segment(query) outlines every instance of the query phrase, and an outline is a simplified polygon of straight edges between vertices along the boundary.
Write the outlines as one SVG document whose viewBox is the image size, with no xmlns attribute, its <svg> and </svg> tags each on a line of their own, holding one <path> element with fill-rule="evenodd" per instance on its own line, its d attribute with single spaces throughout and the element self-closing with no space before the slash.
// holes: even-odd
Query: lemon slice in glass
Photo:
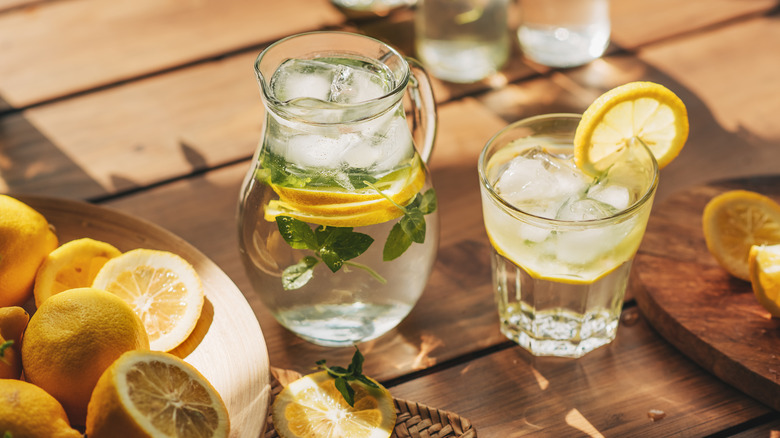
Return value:
<svg viewBox="0 0 780 438">
<path fill-rule="evenodd" d="M 272 417 L 275 430 L 281 438 L 335 438 L 339 437 L 362 438 L 387 438 L 391 435 L 395 425 L 396 415 L 392 395 L 378 383 L 376 388 L 372 388 L 356 380 L 348 383 L 355 391 L 354 406 L 349 406 L 335 385 L 335 380 L 326 370 L 304 376 L 285 387 L 276 398 L 272 407 Z"/>
<path fill-rule="evenodd" d="M 614 161 L 620 152 L 635 142 L 640 142 L 649 148 L 658 163 L 659 169 L 663 168 L 677 156 L 687 140 L 689 128 L 686 108 L 681 99 L 668 89 L 660 84 L 649 82 L 631 82 L 615 88 L 605 93 L 595 100 L 585 111 L 575 133 L 574 144 L 575 162 L 580 169 L 592 176 L 597 176 L 606 170 Z"/>
<path fill-rule="evenodd" d="M 752 246 L 749 253 L 749 269 L 752 288 L 759 303 L 774 317 L 780 318 L 780 244 L 768 246 L 764 245 Z"/>
<path fill-rule="evenodd" d="M 771 199 L 758 193 L 742 190 L 733 190 L 721 194 L 711 199 L 705 207 L 703 214 L 703 232 L 708 249 L 722 267 L 732 275 L 743 280 L 750 281 L 749 264 L 749 254 L 751 246 L 756 245 L 780 243 L 780 205 Z"/>
<path fill-rule="evenodd" d="M 130 305 L 143 322 L 147 332 L 152 350 L 163 351 L 170 351 L 184 341 L 195 327 L 201 313 L 204 301 L 204 291 L 201 281 L 193 267 L 185 260 L 178 255 L 165 251 L 146 249 L 135 249 L 109 260 L 98 273 L 91 287 L 108 291 L 118 296 Z"/>
</svg>

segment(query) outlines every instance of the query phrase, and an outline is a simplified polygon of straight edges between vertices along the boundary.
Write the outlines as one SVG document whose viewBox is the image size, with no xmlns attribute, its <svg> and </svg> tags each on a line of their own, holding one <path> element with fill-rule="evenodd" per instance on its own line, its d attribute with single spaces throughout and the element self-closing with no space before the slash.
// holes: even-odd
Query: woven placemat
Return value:
<svg viewBox="0 0 780 438">
<path fill-rule="evenodd" d="M 391 438 L 476 438 L 477 434 L 475 429 L 468 420 L 453 413 L 432 408 L 422 404 L 394 398 L 397 417 L 395 427 Z M 283 385 L 302 377 L 296 372 L 272 367 L 272 401 L 282 391 Z M 272 418 L 270 408 L 266 424 L 266 428 L 263 438 L 280 438 L 273 427 Z"/>
</svg>

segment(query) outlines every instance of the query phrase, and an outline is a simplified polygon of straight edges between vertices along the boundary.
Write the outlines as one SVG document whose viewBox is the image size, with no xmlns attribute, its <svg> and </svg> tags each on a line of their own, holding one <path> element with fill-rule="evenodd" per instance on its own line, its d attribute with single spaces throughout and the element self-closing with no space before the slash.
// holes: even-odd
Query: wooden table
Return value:
<svg viewBox="0 0 780 438">
<path fill-rule="evenodd" d="M 509 122 L 544 112 L 581 112 L 597 95 L 621 83 L 647 79 L 667 85 L 685 101 L 690 114 L 691 135 L 683 154 L 662 172 L 657 205 L 678 191 L 710 181 L 749 175 L 777 174 L 780 161 L 780 10 L 776 1 L 690 0 L 613 0 L 613 45 L 605 57 L 579 69 L 551 70 L 525 61 L 515 47 L 512 59 L 499 76 L 475 85 L 456 85 L 434 81 L 439 108 L 439 134 L 431 166 L 440 201 L 441 241 L 436 267 L 424 295 L 407 319 L 389 334 L 360 346 L 367 359 L 364 371 L 385 383 L 395 396 L 454 412 L 472 421 L 481 437 L 538 436 L 768 436 L 780 430 L 780 414 L 707 373 L 659 335 L 639 312 L 630 289 L 616 341 L 578 360 L 535 359 L 499 334 L 489 275 L 488 243 L 482 224 L 476 167 L 477 154 L 490 136 Z M 377 36 L 413 54 L 412 11 L 401 11 L 381 18 L 351 18 L 325 0 L 0 0 L 0 193 L 40 195 L 84 200 L 154 222 L 189 241 L 218 264 L 243 292 L 263 328 L 272 366 L 307 372 L 317 359 L 346 364 L 354 349 L 329 349 L 307 344 L 276 324 L 248 283 L 237 253 L 235 213 L 239 187 L 260 135 L 263 109 L 252 69 L 253 60 L 265 46 L 287 35 L 318 29 L 341 29 Z M 647 412 L 655 409 L 665 412 L 665 418 L 652 422 Z"/>
</svg>

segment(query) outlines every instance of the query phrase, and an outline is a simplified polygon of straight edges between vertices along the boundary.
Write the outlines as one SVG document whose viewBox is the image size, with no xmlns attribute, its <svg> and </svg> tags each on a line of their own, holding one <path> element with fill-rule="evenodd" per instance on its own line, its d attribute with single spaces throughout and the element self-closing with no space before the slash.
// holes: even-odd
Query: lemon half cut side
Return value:
<svg viewBox="0 0 780 438">
<path fill-rule="evenodd" d="M 202 311 L 205 298 L 204 290 L 200 278 L 192 265 L 181 257 L 171 252 L 147 249 L 134 249 L 107 261 L 95 278 L 92 287 L 105 290 L 118 296 L 130 305 L 143 322 L 149 337 L 150 349 L 158 351 L 170 351 L 183 342 L 194 329 Z"/>
<path fill-rule="evenodd" d="M 614 158 L 619 156 L 621 151 L 635 143 L 641 143 L 649 149 L 656 159 L 660 170 L 678 156 L 688 137 L 689 127 L 686 107 L 680 98 L 667 88 L 659 84 L 651 82 L 631 82 L 615 88 L 605 93 L 595 100 L 585 111 L 575 133 L 574 142 L 575 163 L 584 172 L 592 176 L 597 176 L 602 173 L 614 162 Z"/>
</svg>

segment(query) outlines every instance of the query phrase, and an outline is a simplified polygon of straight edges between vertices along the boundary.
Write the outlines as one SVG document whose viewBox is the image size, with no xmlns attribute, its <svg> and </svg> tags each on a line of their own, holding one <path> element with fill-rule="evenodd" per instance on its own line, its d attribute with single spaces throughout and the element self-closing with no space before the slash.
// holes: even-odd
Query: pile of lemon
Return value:
<svg viewBox="0 0 780 438">
<path fill-rule="evenodd" d="M 82 437 L 82 425 L 90 438 L 113 437 L 227 437 L 229 432 L 229 420 L 225 404 L 208 380 L 189 364 L 170 353 L 190 335 L 199 319 L 204 300 L 203 287 L 193 267 L 179 256 L 165 251 L 138 249 L 123 253 L 110 244 L 87 238 L 70 241 L 60 246 L 55 231 L 41 214 L 17 199 L 0 194 L 0 436 L 43 438 Z M 21 307 L 33 295 L 37 311 L 31 316 Z"/>
</svg>

